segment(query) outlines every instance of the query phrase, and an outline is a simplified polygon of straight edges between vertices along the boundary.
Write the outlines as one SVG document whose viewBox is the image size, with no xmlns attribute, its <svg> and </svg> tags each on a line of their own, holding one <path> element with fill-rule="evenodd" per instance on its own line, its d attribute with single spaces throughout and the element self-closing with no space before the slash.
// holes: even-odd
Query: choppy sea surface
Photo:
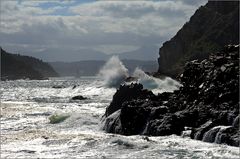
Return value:
<svg viewBox="0 0 240 159">
<path fill-rule="evenodd" d="M 157 137 L 151 137 L 147 138 L 139 135 L 133 136 L 125 136 L 105 133 L 101 128 L 103 125 L 101 118 L 112 99 L 113 94 L 116 92 L 116 88 L 109 88 L 105 87 L 102 80 L 96 77 L 82 77 L 78 79 L 72 78 L 57 78 L 49 80 L 28 80 L 6 81 L 1 81 L 1 154 L 1 158 L 158 158 L 162 159 L 167 158 L 192 158 L 196 159 L 219 158 L 239 158 L 239 148 L 211 143 L 207 143 L 176 135 Z M 71 116 L 59 124 L 50 124 L 49 117 L 54 114 L 63 115 Z M 77 101 L 70 100 L 72 96 L 81 95 L 88 98 L 87 100 Z"/>
</svg>

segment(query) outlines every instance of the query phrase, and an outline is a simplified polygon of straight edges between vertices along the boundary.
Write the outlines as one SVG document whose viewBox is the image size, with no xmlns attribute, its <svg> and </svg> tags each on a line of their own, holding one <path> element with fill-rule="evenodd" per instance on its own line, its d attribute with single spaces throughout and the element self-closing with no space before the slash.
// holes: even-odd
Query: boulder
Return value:
<svg viewBox="0 0 240 159">
<path fill-rule="evenodd" d="M 52 88 L 61 89 L 62 88 L 66 88 L 64 86 L 56 85 L 57 86 L 52 86 Z"/>
<path fill-rule="evenodd" d="M 80 95 L 77 96 L 75 96 L 70 99 L 75 100 L 84 100 L 89 99 Z"/>
<path fill-rule="evenodd" d="M 114 95 L 112 101 L 108 107 L 107 108 L 105 114 L 106 117 L 118 110 L 122 108 L 122 104 L 127 101 L 131 101 L 133 99 L 141 99 L 150 98 L 154 96 L 155 96 L 152 92 L 147 90 L 143 89 L 143 85 L 141 84 L 136 83 L 132 83 L 129 85 L 120 85 L 119 89 L 117 91 Z"/>
</svg>

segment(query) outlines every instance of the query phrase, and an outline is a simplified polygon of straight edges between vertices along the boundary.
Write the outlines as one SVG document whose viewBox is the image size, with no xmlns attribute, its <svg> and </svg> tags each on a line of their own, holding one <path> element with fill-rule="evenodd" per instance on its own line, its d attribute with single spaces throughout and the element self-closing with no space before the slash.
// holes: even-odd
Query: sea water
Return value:
<svg viewBox="0 0 240 159">
<path fill-rule="evenodd" d="M 48 80 L 27 80 L 5 81 L 1 81 L 1 158 L 162 158 L 200 158 L 204 159 L 209 158 L 239 158 L 239 148 L 194 140 L 187 137 L 175 136 L 177 135 L 154 137 L 146 137 L 138 135 L 130 136 L 125 136 L 105 133 L 101 128 L 103 124 L 101 120 L 106 108 L 110 104 L 113 95 L 116 91 L 116 88 L 110 88 L 105 85 L 105 81 L 98 77 L 82 77 L 77 79 L 73 78 L 56 78 Z M 50 124 L 49 117 L 54 114 L 63 115 L 71 116 L 59 124 Z M 166 85 L 159 85 L 165 89 L 157 88 L 154 89 L 155 93 L 159 92 L 166 91 L 167 85 L 171 85 L 170 92 L 174 84 L 165 81 Z M 82 95 L 88 99 L 76 101 L 70 99 L 77 95 Z"/>
</svg>

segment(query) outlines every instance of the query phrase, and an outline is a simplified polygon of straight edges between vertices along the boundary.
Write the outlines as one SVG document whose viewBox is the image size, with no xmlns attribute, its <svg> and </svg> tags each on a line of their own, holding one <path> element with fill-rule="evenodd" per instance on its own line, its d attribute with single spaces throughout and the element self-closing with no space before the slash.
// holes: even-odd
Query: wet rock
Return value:
<svg viewBox="0 0 240 159">
<path fill-rule="evenodd" d="M 75 85 L 71 88 L 74 89 L 78 86 L 76 85 Z"/>
<path fill-rule="evenodd" d="M 240 144 L 239 134 L 240 136 L 239 130 L 230 126 L 231 127 L 222 127 L 216 135 L 214 142 L 220 144 L 225 144 L 233 146 L 235 146 L 239 147 L 240 146 L 239 142 Z"/>
<path fill-rule="evenodd" d="M 42 138 L 47 139 L 49 139 L 49 137 L 48 137 L 44 135 L 43 134 Z"/>
<path fill-rule="evenodd" d="M 237 129 L 239 129 L 239 114 L 234 120 L 232 126 Z"/>
<path fill-rule="evenodd" d="M 150 91 L 144 90 L 141 84 L 122 85 L 115 94 L 111 103 L 107 108 L 105 115 L 107 118 L 106 122 L 109 127 L 104 129 L 109 132 L 127 135 L 143 134 L 153 136 L 177 134 L 177 135 L 181 135 L 184 130 L 184 127 L 191 127 L 191 138 L 208 142 L 212 142 L 237 146 L 239 145 L 239 138 L 237 137 L 239 134 L 239 100 L 239 45 L 229 45 L 216 54 L 212 54 L 209 58 L 202 61 L 191 61 L 186 64 L 182 73 L 178 78 L 183 86 L 171 93 L 167 92 L 155 95 Z M 117 111 L 117 115 L 109 116 Z"/>
<path fill-rule="evenodd" d="M 59 89 L 64 88 L 64 86 L 56 85 L 57 86 L 52 86 L 52 88 Z"/>
<path fill-rule="evenodd" d="M 104 130 L 109 133 L 116 133 L 121 134 L 122 126 L 121 127 L 121 122 L 119 118 L 120 118 L 120 110 L 121 112 L 120 108 L 119 110 L 113 113 L 106 118 L 104 124 L 103 130 Z"/>
<path fill-rule="evenodd" d="M 142 133 L 144 129 L 146 126 L 148 118 L 150 113 L 150 109 L 147 107 L 143 107 L 142 105 L 138 106 L 139 105 L 134 105 L 135 103 L 130 102 L 128 103 L 124 103 L 123 108 L 122 106 L 120 117 L 122 128 L 122 134 L 127 135 L 134 135 Z"/>
<path fill-rule="evenodd" d="M 160 106 L 158 107 L 152 108 L 151 111 L 151 119 L 156 119 L 160 117 L 160 116 L 165 114 L 169 112 L 168 107 L 164 106 Z"/>
<path fill-rule="evenodd" d="M 202 140 L 203 141 L 212 143 L 213 142 L 219 144 L 227 144 L 233 146 L 239 146 L 239 139 L 238 137 L 239 133 L 238 129 L 234 128 L 231 126 L 217 126 L 215 127 L 214 127 L 205 133 Z"/>
<path fill-rule="evenodd" d="M 30 153 L 31 154 L 37 152 L 33 150 L 21 150 L 17 152 Z"/>
<path fill-rule="evenodd" d="M 89 99 L 80 95 L 77 96 L 75 96 L 70 99 L 75 100 L 84 100 Z"/>
<path fill-rule="evenodd" d="M 206 123 L 202 125 L 198 128 L 193 129 L 191 134 L 191 138 L 193 138 L 197 140 L 202 140 L 203 138 L 204 133 L 205 133 L 215 126 L 216 126 L 215 123 L 211 122 L 213 121 L 210 121 L 206 122 Z"/>
<path fill-rule="evenodd" d="M 178 119 L 182 120 L 180 121 L 183 122 L 185 127 L 195 127 L 197 123 L 197 122 L 199 119 L 199 114 L 197 110 L 195 109 L 188 111 L 180 111 L 175 113 L 176 116 L 177 114 L 178 118 Z"/>
<path fill-rule="evenodd" d="M 232 112 L 225 111 L 221 111 L 216 113 L 217 116 L 215 117 L 215 121 L 213 121 L 219 125 L 232 125 L 232 122 L 233 124 L 235 117 L 236 119 L 236 115 Z"/>
<path fill-rule="evenodd" d="M 159 136 L 171 135 L 172 134 L 181 135 L 181 133 L 184 129 L 184 125 L 182 121 L 177 117 L 179 116 L 174 115 L 170 115 L 168 116 L 164 116 L 163 119 L 159 119 L 151 120 L 149 124 L 148 125 L 146 134 L 148 135 Z"/>
<path fill-rule="evenodd" d="M 222 127 L 217 126 L 219 127 L 215 127 L 209 130 L 205 133 L 204 133 L 202 141 L 206 142 L 210 142 L 211 143 L 215 141 L 216 134 L 218 133 L 221 128 Z"/>
<path fill-rule="evenodd" d="M 141 84 L 135 83 L 134 85 L 133 83 L 129 85 L 120 85 L 120 86 L 116 93 L 114 94 L 113 99 L 109 106 L 107 108 L 105 114 L 106 117 L 118 110 L 122 108 L 122 104 L 127 101 L 131 101 L 133 99 L 141 99 L 150 98 L 154 96 L 155 96 L 152 92 L 147 90 L 143 89 L 143 85 Z"/>
</svg>

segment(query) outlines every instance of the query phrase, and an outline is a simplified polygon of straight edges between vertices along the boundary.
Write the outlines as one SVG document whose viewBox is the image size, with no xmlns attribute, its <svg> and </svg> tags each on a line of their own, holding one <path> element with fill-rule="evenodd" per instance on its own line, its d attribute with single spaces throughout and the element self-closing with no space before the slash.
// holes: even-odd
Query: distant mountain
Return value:
<svg viewBox="0 0 240 159">
<path fill-rule="evenodd" d="M 12 54 L 8 53 L 4 50 L 1 47 L 1 80 L 9 80 L 24 79 L 28 78 L 29 79 L 45 79 L 48 77 L 53 77 L 58 76 L 58 75 L 51 66 L 47 63 L 33 57 L 26 56 L 22 56 L 18 54 Z"/>
<path fill-rule="evenodd" d="M 121 59 L 131 59 L 138 60 L 151 61 L 155 60 L 158 56 L 158 47 L 154 45 L 145 45 L 134 51 L 122 53 L 117 56 Z"/>
<path fill-rule="evenodd" d="M 45 61 L 52 61 L 50 62 L 59 61 L 69 62 L 80 61 L 89 61 L 93 60 L 104 61 L 109 59 L 113 54 L 112 54 L 110 55 L 105 54 L 102 52 L 91 49 L 86 49 L 81 48 L 77 49 L 74 51 L 69 51 L 73 49 L 69 48 L 66 48 L 62 47 L 64 48 L 50 48 L 42 50 L 38 52 L 30 52 L 26 51 L 24 55 L 31 56 L 42 59 Z M 140 47 L 139 49 L 132 51 L 116 54 L 114 54 L 115 55 L 119 56 L 120 59 L 127 59 L 136 60 L 151 61 L 157 59 L 158 55 L 158 49 L 157 45 L 155 45 L 148 44 Z M 20 48 L 21 52 L 24 52 L 25 48 Z"/>
<path fill-rule="evenodd" d="M 33 54 L 34 57 L 37 57 L 46 61 L 60 61 L 69 62 L 78 61 L 99 60 L 105 60 L 109 58 L 109 56 L 101 52 L 89 49 L 79 49 L 75 51 L 69 51 L 69 49 L 68 48 L 64 48 L 58 49 L 59 48 L 56 48 L 52 49 L 47 49 L 41 52 L 38 52 L 38 54 Z"/>
<path fill-rule="evenodd" d="M 87 60 L 89 61 L 70 62 L 50 62 L 49 64 L 58 72 L 60 76 L 77 76 L 75 77 L 82 76 L 92 76 L 98 74 L 99 70 L 102 68 L 106 61 L 102 60 Z M 133 72 L 136 67 L 138 67 L 142 69 L 147 72 L 152 72 L 156 70 L 157 68 L 157 61 L 150 61 L 132 60 L 122 60 L 123 64 L 128 68 L 129 72 Z"/>
<path fill-rule="evenodd" d="M 104 65 L 105 61 L 101 60 L 86 60 L 88 61 L 70 62 L 50 62 L 49 64 L 57 71 L 60 76 L 76 76 L 74 77 L 83 76 L 89 76 L 96 75 L 101 67 Z"/>
<path fill-rule="evenodd" d="M 173 76 L 177 75 L 183 71 L 183 67 L 185 62 L 190 60 L 197 59 L 201 60 L 206 58 L 215 50 L 220 50 L 224 45 L 229 44 L 239 44 L 239 1 L 210 1 L 204 6 L 200 7 L 190 19 L 177 33 L 172 39 L 164 43 L 159 52 L 160 57 L 158 58 L 159 66 L 158 73 Z"/>
</svg>

